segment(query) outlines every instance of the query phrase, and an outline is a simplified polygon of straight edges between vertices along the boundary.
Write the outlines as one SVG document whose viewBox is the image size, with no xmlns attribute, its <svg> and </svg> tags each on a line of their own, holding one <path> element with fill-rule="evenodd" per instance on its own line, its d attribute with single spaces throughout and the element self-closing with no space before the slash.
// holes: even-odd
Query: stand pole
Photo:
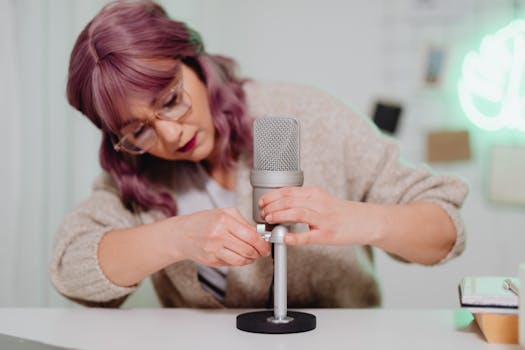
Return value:
<svg viewBox="0 0 525 350">
<path fill-rule="evenodd" d="M 316 317 L 311 314 L 300 312 L 287 312 L 287 256 L 286 245 L 284 242 L 284 236 L 288 233 L 288 229 L 283 225 L 279 225 L 274 227 L 271 233 L 261 230 L 258 226 L 258 231 L 266 239 L 274 244 L 274 308 L 273 313 L 270 311 L 263 311 L 246 313 L 237 316 L 237 328 L 249 332 L 278 334 L 303 332 L 316 329 Z"/>
<path fill-rule="evenodd" d="M 294 319 L 287 316 L 287 253 L 286 246 L 284 242 L 284 236 L 288 233 L 288 229 L 282 225 L 277 225 L 272 231 L 271 237 L 270 241 L 274 244 L 274 317 L 270 319 L 271 322 L 278 323 L 287 323 Z"/>
</svg>

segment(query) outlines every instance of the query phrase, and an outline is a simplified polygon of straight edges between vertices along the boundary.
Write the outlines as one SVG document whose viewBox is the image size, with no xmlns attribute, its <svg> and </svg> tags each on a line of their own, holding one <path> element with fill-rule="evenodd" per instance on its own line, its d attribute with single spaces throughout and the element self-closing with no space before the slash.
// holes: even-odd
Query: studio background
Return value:
<svg viewBox="0 0 525 350">
<path fill-rule="evenodd" d="M 467 248 L 462 256 L 442 266 L 426 267 L 399 263 L 376 249 L 377 269 L 383 292 L 383 306 L 389 308 L 454 308 L 458 306 L 457 285 L 461 277 L 469 275 L 517 275 L 519 263 L 525 261 L 525 218 L 523 206 L 502 204 L 490 200 L 487 193 L 488 158 L 494 144 L 523 145 L 524 133 L 490 133 L 474 128 L 462 112 L 457 95 L 457 84 L 463 59 L 468 51 L 476 48 L 484 34 L 496 31 L 513 19 L 523 15 L 523 1 L 463 0 L 424 0 L 316 1 L 166 0 L 160 2 L 173 18 L 185 21 L 202 33 L 208 52 L 228 54 L 239 62 L 241 74 L 258 79 L 289 81 L 312 85 L 338 97 L 358 113 L 371 116 L 376 100 L 397 101 L 403 105 L 402 118 L 395 138 L 399 140 L 404 159 L 415 164 L 425 163 L 425 138 L 428 131 L 442 129 L 468 129 L 473 157 L 466 161 L 429 164 L 434 170 L 460 176 L 469 183 L 470 193 L 464 205 L 463 216 L 467 230 Z M 3 227 L 0 231 L 0 306 L 63 306 L 72 304 L 56 293 L 49 281 L 48 272 L 53 236 L 63 217 L 90 193 L 91 183 L 99 172 L 98 155 L 99 133 L 89 122 L 66 103 L 65 86 L 70 51 L 78 34 L 106 1 L 54 0 L 0 0 L 0 94 L 3 136 L 0 140 L 3 157 L 0 179 L 2 190 L 1 212 Z M 424 77 L 428 48 L 435 46 L 447 49 L 440 83 L 430 86 L 424 82 Z M 129 307 L 159 305 L 148 282 L 124 304 Z"/>
</svg>

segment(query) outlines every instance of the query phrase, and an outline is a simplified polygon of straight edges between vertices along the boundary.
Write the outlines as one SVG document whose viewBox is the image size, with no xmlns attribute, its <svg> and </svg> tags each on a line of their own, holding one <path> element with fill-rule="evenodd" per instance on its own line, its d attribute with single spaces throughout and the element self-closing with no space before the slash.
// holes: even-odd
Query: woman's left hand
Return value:
<svg viewBox="0 0 525 350">
<path fill-rule="evenodd" d="M 370 216 L 372 214 L 374 205 L 364 203 L 341 200 L 316 187 L 284 187 L 268 193 L 261 197 L 259 204 L 262 209 L 262 215 L 268 223 L 284 223 L 288 222 L 303 223 L 310 225 L 310 232 L 287 234 L 284 242 L 291 245 L 316 244 L 339 245 L 359 244 L 369 244 L 372 236 L 375 232 L 374 221 Z"/>
</svg>

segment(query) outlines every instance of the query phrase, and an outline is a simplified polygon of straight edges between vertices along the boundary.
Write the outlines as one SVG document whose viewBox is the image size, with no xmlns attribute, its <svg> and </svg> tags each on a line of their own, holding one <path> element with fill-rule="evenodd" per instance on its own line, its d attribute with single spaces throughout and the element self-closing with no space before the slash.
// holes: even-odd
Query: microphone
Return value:
<svg viewBox="0 0 525 350">
<path fill-rule="evenodd" d="M 253 125 L 253 142 L 254 146 L 253 161 L 253 168 L 250 175 L 250 181 L 253 188 L 253 218 L 255 222 L 261 224 L 266 223 L 261 216 L 261 210 L 257 204 L 262 195 L 272 190 L 283 187 L 294 186 L 302 186 L 304 177 L 300 167 L 300 127 L 299 123 L 296 119 L 285 117 L 257 118 Z"/>
<path fill-rule="evenodd" d="M 306 313 L 287 310 L 287 255 L 284 237 L 289 231 L 290 226 L 285 223 L 274 225 L 268 225 L 261 216 L 261 211 L 258 205 L 259 200 L 265 193 L 282 187 L 295 186 L 303 186 L 303 173 L 300 168 L 300 125 L 296 119 L 285 117 L 269 117 L 256 119 L 253 125 L 253 140 L 254 144 L 253 167 L 250 176 L 250 182 L 253 188 L 253 218 L 257 225 L 257 232 L 273 244 L 274 272 L 273 285 L 274 311 L 267 311 L 249 312 L 237 316 L 237 328 L 244 331 L 258 333 L 276 334 L 305 332 L 316 328 L 316 316 Z"/>
</svg>

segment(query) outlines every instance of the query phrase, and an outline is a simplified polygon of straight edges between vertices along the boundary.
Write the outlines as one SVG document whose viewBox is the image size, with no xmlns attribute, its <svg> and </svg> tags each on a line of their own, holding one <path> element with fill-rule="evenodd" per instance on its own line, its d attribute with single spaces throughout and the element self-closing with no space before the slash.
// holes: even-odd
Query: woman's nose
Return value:
<svg viewBox="0 0 525 350">
<path fill-rule="evenodd" d="M 180 139 L 182 135 L 182 126 L 180 123 L 173 121 L 159 120 L 155 120 L 155 129 L 161 142 L 170 145 L 176 144 Z"/>
</svg>

